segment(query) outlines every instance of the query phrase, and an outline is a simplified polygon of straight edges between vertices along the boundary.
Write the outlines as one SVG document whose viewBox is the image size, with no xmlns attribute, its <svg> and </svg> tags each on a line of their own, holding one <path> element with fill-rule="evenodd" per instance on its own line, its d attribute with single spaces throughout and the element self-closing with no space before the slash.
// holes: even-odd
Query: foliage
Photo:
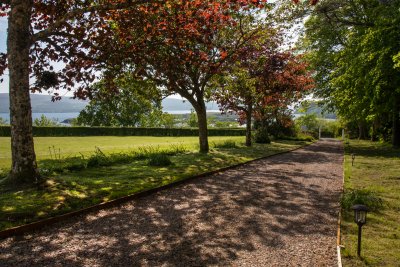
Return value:
<svg viewBox="0 0 400 267">
<path fill-rule="evenodd" d="M 271 141 L 270 137 L 268 133 L 268 129 L 265 127 L 260 127 L 256 129 L 254 136 L 254 141 L 257 143 L 263 144 L 267 144 L 271 143 Z"/>
<path fill-rule="evenodd" d="M 163 154 L 153 154 L 149 157 L 148 164 L 150 166 L 168 166 L 173 164 L 169 157 L 167 155 Z"/>
<path fill-rule="evenodd" d="M 348 0 L 342 1 L 328 0 L 320 3 L 312 12 L 307 21 L 305 35 L 302 46 L 309 51 L 308 58 L 317 71 L 316 78 L 318 84 L 316 92 L 318 96 L 326 98 L 336 107 L 338 114 L 349 124 L 358 126 L 359 138 L 366 136 L 371 128 L 371 138 L 375 138 L 378 131 L 385 127 L 379 122 L 392 120 L 392 142 L 394 146 L 400 145 L 400 120 L 399 116 L 400 104 L 398 100 L 400 96 L 400 69 L 396 68 L 396 56 L 400 48 L 399 42 L 400 32 L 397 26 L 400 20 L 399 9 L 400 1 L 378 1 Z"/>
<path fill-rule="evenodd" d="M 39 127 L 52 127 L 59 126 L 59 124 L 58 122 L 51 119 L 42 114 L 40 118 L 36 118 L 33 122 L 33 125 Z"/>
<path fill-rule="evenodd" d="M 370 190 L 366 189 L 354 189 L 352 190 L 348 190 L 343 193 L 341 200 L 341 204 L 342 208 L 349 210 L 351 210 L 352 206 L 356 205 L 357 204 L 362 204 L 367 206 L 370 211 L 377 211 L 383 208 L 383 200 L 374 192 Z"/>
<path fill-rule="evenodd" d="M 0 119 L 0 126 L 7 125 L 9 124 L 7 120 L 2 118 L 1 116 Z"/>
<path fill-rule="evenodd" d="M 226 140 L 222 142 L 213 142 L 213 147 L 216 148 L 236 148 L 238 147 L 235 141 L 233 140 Z"/>
<path fill-rule="evenodd" d="M 256 36 L 254 41 L 243 50 L 242 57 L 228 71 L 215 79 L 215 88 L 214 97 L 225 112 L 233 111 L 239 114 L 241 123 L 245 123 L 250 126 L 252 115 L 263 127 L 268 128 L 273 123 L 281 129 L 288 128 L 289 130 L 292 125 L 290 117 L 288 113 L 288 106 L 299 98 L 313 86 L 313 80 L 310 73 L 307 69 L 307 65 L 300 55 L 296 55 L 289 51 L 284 51 L 279 47 L 282 43 L 282 33 L 271 28 L 266 28 Z M 247 127 L 247 136 L 251 136 L 250 132 L 251 128 Z"/>
<path fill-rule="evenodd" d="M 159 126 L 160 126 L 164 128 L 174 128 L 176 124 L 175 116 L 171 114 L 165 113 L 165 112 L 161 114 L 159 124 L 158 122 Z"/>
<path fill-rule="evenodd" d="M 161 94 L 154 84 L 148 81 L 135 79 L 127 74 L 125 74 L 111 82 L 106 80 L 103 80 L 93 86 L 92 93 L 92 97 L 90 103 L 80 113 L 77 119 L 78 124 L 93 126 L 108 126 L 152 127 L 159 126 L 163 117 L 161 106 Z M 114 85 L 114 89 L 109 87 Z"/>
<path fill-rule="evenodd" d="M 318 134 L 319 126 L 319 121 L 316 115 L 317 114 L 306 114 L 301 116 L 296 119 L 296 123 L 302 131 L 307 133 Z"/>
<path fill-rule="evenodd" d="M 193 128 L 197 126 L 198 124 L 198 118 L 196 113 L 195 113 L 192 109 L 187 122 L 189 127 L 193 127 Z"/>
<path fill-rule="evenodd" d="M 100 148 L 96 147 L 95 152 L 86 158 L 82 155 L 79 157 L 71 157 L 61 158 L 61 157 L 53 159 L 41 160 L 39 163 L 40 172 L 42 175 L 49 176 L 55 173 L 59 173 L 75 171 L 79 171 L 87 168 L 91 168 L 103 166 L 110 166 L 118 164 L 124 164 L 132 162 L 136 160 L 144 160 L 148 159 L 150 162 L 154 160 L 154 164 L 157 164 L 157 160 L 162 164 L 163 157 L 172 156 L 184 153 L 188 151 L 186 147 L 182 145 L 170 145 L 169 147 L 163 148 L 151 146 L 143 146 L 130 151 L 124 152 L 105 154 Z M 157 165 L 160 166 L 166 166 L 166 165 Z"/>
</svg>

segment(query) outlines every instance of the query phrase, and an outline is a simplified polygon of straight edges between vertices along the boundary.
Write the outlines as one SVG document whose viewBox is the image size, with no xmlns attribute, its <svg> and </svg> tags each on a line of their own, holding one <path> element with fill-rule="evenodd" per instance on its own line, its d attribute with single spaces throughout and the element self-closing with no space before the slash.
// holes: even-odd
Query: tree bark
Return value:
<svg viewBox="0 0 400 267">
<path fill-rule="evenodd" d="M 364 122 L 358 122 L 358 126 L 359 132 L 358 139 L 360 140 L 364 140 L 366 135 L 365 134 L 365 126 Z"/>
<path fill-rule="evenodd" d="M 10 110 L 11 138 L 12 164 L 10 178 L 13 182 L 20 183 L 24 182 L 33 183 L 38 182 L 39 176 L 34 149 L 32 130 L 32 120 L 31 105 L 29 91 L 29 50 L 31 45 L 30 34 L 30 21 L 33 3 L 33 0 L 13 0 L 11 3 L 11 10 L 8 21 L 8 31 L 7 44 L 8 64 L 10 81 L 9 84 Z"/>
<path fill-rule="evenodd" d="M 252 144 L 251 130 L 252 118 L 252 104 L 251 102 L 247 105 L 246 114 L 246 143 L 245 141 L 246 146 L 250 147 Z"/>
<path fill-rule="evenodd" d="M 198 118 L 199 138 L 200 150 L 201 153 L 208 153 L 209 151 L 208 135 L 207 122 L 206 108 L 203 100 L 200 100 L 195 108 L 196 113 Z"/>
<path fill-rule="evenodd" d="M 394 105 L 393 113 L 392 130 L 392 144 L 393 148 L 399 148 L 400 146 L 400 100 L 396 97 Z"/>
</svg>

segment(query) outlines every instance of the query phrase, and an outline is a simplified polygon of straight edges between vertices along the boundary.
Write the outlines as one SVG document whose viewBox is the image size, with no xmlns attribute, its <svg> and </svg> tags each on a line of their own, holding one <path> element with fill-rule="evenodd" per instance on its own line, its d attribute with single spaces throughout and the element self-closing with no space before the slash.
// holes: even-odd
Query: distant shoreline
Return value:
<svg viewBox="0 0 400 267">
<path fill-rule="evenodd" d="M 79 114 L 79 112 L 54 112 L 50 113 L 46 112 L 33 112 L 32 115 L 32 119 L 35 120 L 36 118 L 40 118 L 43 114 L 44 115 L 48 118 L 56 121 L 61 122 L 67 119 L 70 119 L 77 118 Z M 171 114 L 190 114 L 192 110 L 165 110 L 164 112 Z M 0 113 L 0 117 L 10 122 L 10 117 L 9 113 Z M 218 110 L 208 110 L 207 113 L 220 113 L 220 111 Z"/>
</svg>

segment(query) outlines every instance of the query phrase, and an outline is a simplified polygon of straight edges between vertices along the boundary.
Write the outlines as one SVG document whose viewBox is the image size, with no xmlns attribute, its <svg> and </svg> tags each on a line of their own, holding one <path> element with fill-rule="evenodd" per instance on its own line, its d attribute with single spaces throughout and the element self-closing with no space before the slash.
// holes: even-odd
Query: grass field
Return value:
<svg viewBox="0 0 400 267">
<path fill-rule="evenodd" d="M 90 168 L 78 171 L 68 171 L 50 175 L 42 188 L 33 187 L 16 188 L 0 185 L 0 230 L 75 210 L 130 194 L 157 187 L 203 173 L 296 148 L 306 144 L 305 142 L 293 141 L 280 141 L 265 145 L 257 144 L 250 148 L 243 146 L 244 137 L 210 137 L 210 143 L 212 148 L 214 143 L 224 144 L 224 140 L 237 143 L 237 147 L 225 148 L 214 148 L 207 154 L 202 154 L 195 151 L 197 144 L 197 138 L 187 137 L 179 138 L 157 137 L 98 137 L 74 138 L 35 138 L 39 159 L 49 158 L 48 147 L 54 145 L 60 148 L 62 156 L 69 156 L 79 153 L 90 153 L 94 150 L 94 146 L 100 147 L 105 153 L 124 151 L 135 146 L 158 145 L 167 147 L 173 143 L 181 143 L 191 149 L 183 153 L 178 153 L 169 157 L 172 162 L 170 166 L 159 167 L 149 166 L 147 160 L 134 160 L 128 163 L 109 166 Z M 1 140 L 8 142 L 7 138 Z"/>
<path fill-rule="evenodd" d="M 47 159 L 54 157 L 54 149 L 57 155 L 60 154 L 61 158 L 76 156 L 82 154 L 86 156 L 94 153 L 96 147 L 99 147 L 104 153 L 111 153 L 128 151 L 141 146 L 156 146 L 165 147 L 174 144 L 183 144 L 190 150 L 195 150 L 198 145 L 198 137 L 160 137 L 138 136 L 116 137 L 118 136 L 93 136 L 89 137 L 34 137 L 35 149 L 38 160 Z M 10 137 L 0 137 L 0 169 L 6 169 L 11 167 L 11 160 Z M 239 142 L 243 142 L 244 137 L 228 137 L 218 136 L 216 137 L 209 137 L 210 144 L 223 140 L 230 139 Z"/>
<path fill-rule="evenodd" d="M 343 266 L 400 266 L 400 149 L 393 149 L 388 145 L 363 141 L 351 140 L 345 151 L 345 190 L 360 189 L 365 189 L 370 191 L 375 195 L 383 199 L 384 203 L 382 210 L 367 213 L 367 223 L 363 228 L 361 258 L 357 258 L 357 227 L 353 220 L 353 211 L 345 211 L 342 216 L 342 243 L 345 247 L 342 250 Z M 351 165 L 351 153 L 355 154 L 354 166 Z"/>
</svg>

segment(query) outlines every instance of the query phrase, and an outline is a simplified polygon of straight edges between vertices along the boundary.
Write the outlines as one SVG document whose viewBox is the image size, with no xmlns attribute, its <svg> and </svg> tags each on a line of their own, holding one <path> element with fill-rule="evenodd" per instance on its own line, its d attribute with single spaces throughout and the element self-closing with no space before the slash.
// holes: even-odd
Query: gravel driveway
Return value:
<svg viewBox="0 0 400 267">
<path fill-rule="evenodd" d="M 337 266 L 336 243 L 337 218 L 339 207 L 338 201 L 342 184 L 342 168 L 343 152 L 341 142 L 327 139 L 296 151 L 253 162 L 237 168 L 207 177 L 198 179 L 116 207 L 72 219 L 22 237 L 16 237 L 0 240 L 0 266 L 266 266 Z"/>
</svg>

